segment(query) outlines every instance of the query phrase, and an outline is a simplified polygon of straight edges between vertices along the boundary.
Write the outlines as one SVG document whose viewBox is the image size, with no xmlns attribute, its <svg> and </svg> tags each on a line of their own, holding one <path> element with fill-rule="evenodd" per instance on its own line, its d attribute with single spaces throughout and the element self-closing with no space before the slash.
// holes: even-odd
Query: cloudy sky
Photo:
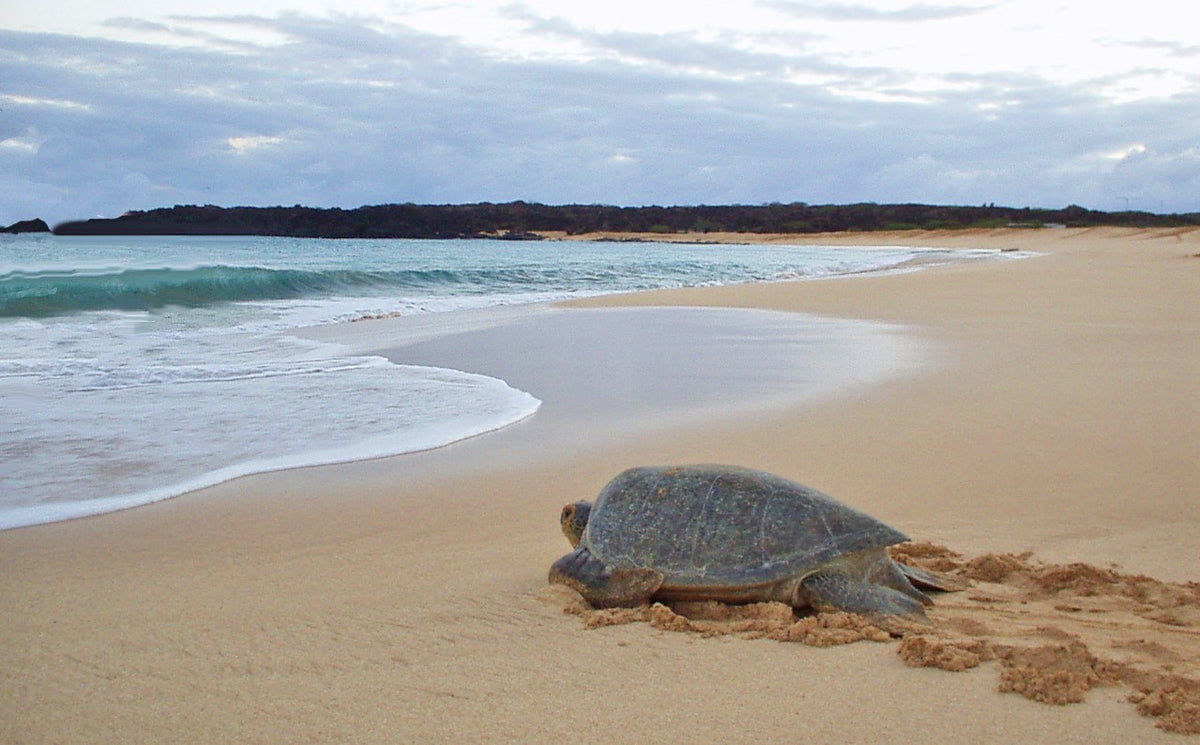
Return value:
<svg viewBox="0 0 1200 745">
<path fill-rule="evenodd" d="M 1200 212 L 1200 39 L 1188 4 L 1177 0 L 722 0 L 718 2 L 635 0 L 254 0 L 19 0 L 0 4 L 0 224 L 38 216 L 52 222 L 176 204 L 353 206 L 394 202 L 537 201 L 547 203 L 657 204 L 915 202 Z"/>
</svg>

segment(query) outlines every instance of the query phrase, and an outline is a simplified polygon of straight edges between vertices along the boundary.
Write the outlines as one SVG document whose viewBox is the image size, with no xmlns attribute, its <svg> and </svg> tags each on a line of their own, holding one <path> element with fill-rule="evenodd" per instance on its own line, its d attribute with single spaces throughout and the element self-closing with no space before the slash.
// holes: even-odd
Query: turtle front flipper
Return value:
<svg viewBox="0 0 1200 745">
<path fill-rule="evenodd" d="M 863 615 L 887 630 L 892 631 L 902 628 L 905 622 L 913 622 L 924 625 L 930 624 L 922 603 L 913 597 L 892 588 L 872 583 L 847 573 L 833 569 L 823 569 L 806 577 L 799 585 L 795 605 L 809 605 L 819 611 L 843 611 Z"/>
<path fill-rule="evenodd" d="M 647 569 L 620 569 L 612 571 L 586 548 L 581 546 L 558 560 L 551 567 L 549 573 L 549 583 L 563 584 L 577 591 L 595 608 L 621 607 L 632 607 L 646 603 L 662 584 L 664 577 L 662 573 Z"/>
</svg>

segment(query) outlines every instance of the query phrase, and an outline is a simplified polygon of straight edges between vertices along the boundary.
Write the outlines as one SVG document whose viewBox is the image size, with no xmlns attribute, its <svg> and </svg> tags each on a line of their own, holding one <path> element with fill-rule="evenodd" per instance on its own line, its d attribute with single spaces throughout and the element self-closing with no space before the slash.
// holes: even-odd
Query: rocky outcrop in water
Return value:
<svg viewBox="0 0 1200 745">
<path fill-rule="evenodd" d="M 46 222 L 39 218 L 35 219 L 19 221 L 8 226 L 0 229 L 0 233 L 49 233 L 50 229 Z"/>
</svg>

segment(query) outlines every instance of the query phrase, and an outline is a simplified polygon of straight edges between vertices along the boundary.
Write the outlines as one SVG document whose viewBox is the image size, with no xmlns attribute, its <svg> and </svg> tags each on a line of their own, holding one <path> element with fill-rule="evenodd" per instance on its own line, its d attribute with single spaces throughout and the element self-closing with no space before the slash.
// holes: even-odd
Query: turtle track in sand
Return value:
<svg viewBox="0 0 1200 745">
<path fill-rule="evenodd" d="M 945 547 L 927 543 L 905 543 L 890 549 L 895 560 L 968 580 L 972 586 L 964 592 L 935 594 L 936 605 L 928 611 L 934 626 L 915 626 L 899 635 L 898 654 L 906 665 L 960 671 L 987 664 L 999 667 L 998 691 L 1018 693 L 1032 700 L 1057 705 L 1081 702 L 1092 687 L 1120 685 L 1129 689 L 1128 699 L 1165 731 L 1200 735 L 1200 582 L 1174 583 L 1087 564 L 1052 564 L 1039 561 L 1030 554 L 986 554 L 969 559 Z M 797 614 L 782 602 L 735 606 L 714 602 L 659 604 L 630 609 L 594 610 L 576 594 L 562 587 L 565 611 L 582 617 L 587 628 L 642 622 L 663 631 L 795 642 L 821 647 L 864 641 L 889 642 L 896 636 L 850 613 Z"/>
</svg>

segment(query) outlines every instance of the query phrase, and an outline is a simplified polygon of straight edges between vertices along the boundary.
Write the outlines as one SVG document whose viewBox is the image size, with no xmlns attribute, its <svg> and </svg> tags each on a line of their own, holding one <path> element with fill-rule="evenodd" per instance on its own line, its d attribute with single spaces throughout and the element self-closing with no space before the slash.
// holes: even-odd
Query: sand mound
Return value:
<svg viewBox="0 0 1200 745">
<path fill-rule="evenodd" d="M 896 556 L 920 567 L 952 573 L 976 582 L 971 591 L 940 596 L 932 614 L 936 626 L 925 634 L 908 636 L 900 643 L 900 655 L 907 664 L 959 671 L 995 659 L 1001 668 L 999 689 L 1052 705 L 1081 702 L 1090 688 L 1103 685 L 1122 685 L 1132 689 L 1129 697 L 1143 715 L 1156 718 L 1158 727 L 1170 732 L 1200 734 L 1200 583 L 1177 584 L 1082 563 L 1046 564 L 1027 554 L 989 554 L 967 559 L 941 546 L 919 544 L 897 547 Z"/>
<path fill-rule="evenodd" d="M 1120 685 L 1130 689 L 1129 700 L 1162 730 L 1200 735 L 1200 582 L 1177 584 L 1081 563 L 1059 565 L 1040 562 L 1030 554 L 989 554 L 968 558 L 945 547 L 928 543 L 907 543 L 892 549 L 895 559 L 972 584 L 965 592 L 938 594 L 930 615 L 933 626 L 882 627 L 858 615 L 843 613 L 798 614 L 782 603 L 728 605 L 711 601 L 648 606 L 634 609 L 593 609 L 574 592 L 564 597 L 565 610 L 583 618 L 588 628 L 643 622 L 663 631 L 784 641 L 824 647 L 866 640 L 884 642 L 899 636 L 898 653 L 904 664 L 958 672 L 994 662 L 999 669 L 999 691 L 1018 693 L 1034 701 L 1058 705 L 1082 702 L 1092 687 Z"/>
<path fill-rule="evenodd" d="M 1081 641 L 1075 640 L 1059 646 L 1052 644 L 1026 648 L 999 647 L 997 655 L 1001 661 L 1001 676 L 999 688 L 1001 692 L 1016 692 L 1032 700 L 1053 704 L 1077 703 L 1084 700 L 1084 694 L 1096 685 L 1116 683 L 1117 679 L 1111 665 L 1096 658 Z"/>
<path fill-rule="evenodd" d="M 889 641 L 892 635 L 858 615 L 846 613 L 827 613 L 798 617 L 790 606 L 775 601 L 742 605 L 730 605 L 713 601 L 675 603 L 670 606 L 660 603 L 629 609 L 593 609 L 577 595 L 570 599 L 566 611 L 584 617 L 587 629 L 641 622 L 665 631 L 689 632 L 707 636 L 737 635 L 750 639 L 770 638 L 778 641 L 797 642 L 811 646 L 826 647 L 866 640 Z"/>
<path fill-rule="evenodd" d="M 976 667 L 985 661 L 995 658 L 990 646 L 983 640 L 936 638 L 924 635 L 909 635 L 902 639 L 898 652 L 906 664 L 915 667 L 932 667 L 955 672 L 959 672 Z"/>
</svg>

